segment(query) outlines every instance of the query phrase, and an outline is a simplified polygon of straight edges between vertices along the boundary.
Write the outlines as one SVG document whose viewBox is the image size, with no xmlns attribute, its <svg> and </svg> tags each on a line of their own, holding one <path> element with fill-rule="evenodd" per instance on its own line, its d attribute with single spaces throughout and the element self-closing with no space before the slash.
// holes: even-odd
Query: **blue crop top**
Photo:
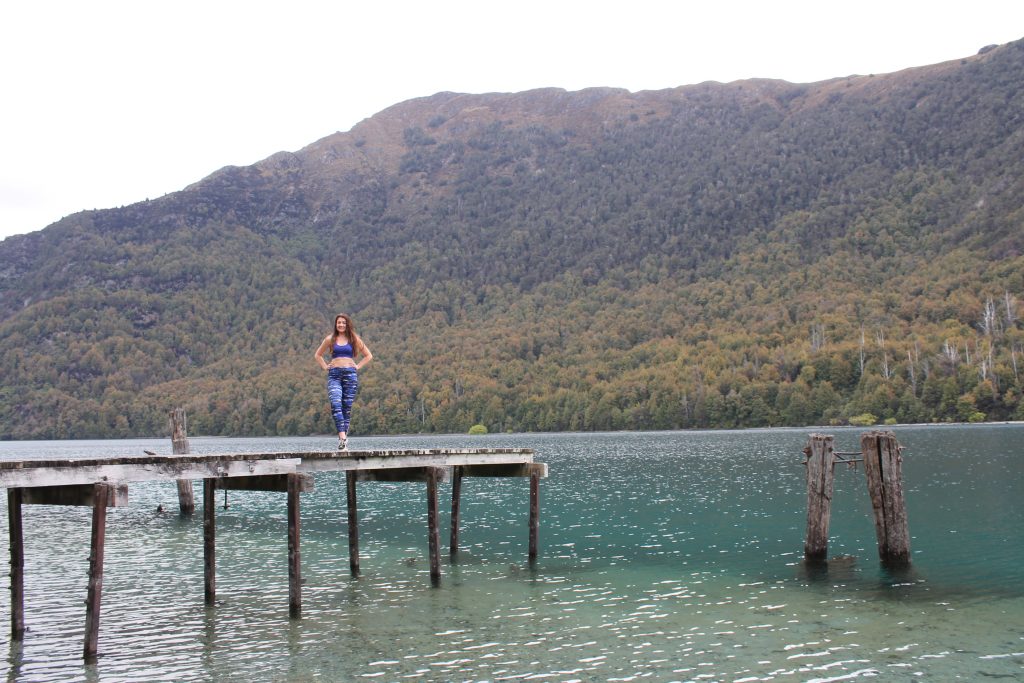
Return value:
<svg viewBox="0 0 1024 683">
<path fill-rule="evenodd" d="M 353 348 L 350 342 L 343 345 L 339 345 L 335 342 L 332 347 L 332 359 L 337 358 L 353 358 Z"/>
</svg>

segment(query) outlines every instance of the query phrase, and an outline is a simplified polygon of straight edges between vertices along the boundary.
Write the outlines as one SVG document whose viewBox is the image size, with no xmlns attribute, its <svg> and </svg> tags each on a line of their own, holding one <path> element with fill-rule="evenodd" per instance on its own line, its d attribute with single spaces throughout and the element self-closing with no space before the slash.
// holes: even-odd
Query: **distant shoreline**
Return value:
<svg viewBox="0 0 1024 683">
<path fill-rule="evenodd" d="M 898 428 L 937 428 L 991 426 L 1024 426 L 1024 420 L 1008 421 L 901 423 L 890 425 L 879 424 L 863 426 L 847 425 L 769 426 L 764 427 L 679 429 L 665 430 L 624 430 L 525 432 L 495 432 L 473 436 L 463 432 L 378 434 L 354 435 L 354 439 L 420 438 L 424 437 L 437 438 L 466 437 L 472 436 L 476 438 L 504 437 L 520 435 L 531 436 L 562 434 L 572 435 L 605 434 L 657 434 L 680 433 L 726 432 L 787 431 L 801 431 L 858 430 L 865 431 Z M 153 441 L 170 440 L 169 435 L 73 439 L 0 439 L 0 443 L 21 443 L 121 441 Z M 326 433 L 303 435 L 189 435 L 188 439 L 220 440 L 239 439 L 330 439 L 334 435 Z"/>
</svg>

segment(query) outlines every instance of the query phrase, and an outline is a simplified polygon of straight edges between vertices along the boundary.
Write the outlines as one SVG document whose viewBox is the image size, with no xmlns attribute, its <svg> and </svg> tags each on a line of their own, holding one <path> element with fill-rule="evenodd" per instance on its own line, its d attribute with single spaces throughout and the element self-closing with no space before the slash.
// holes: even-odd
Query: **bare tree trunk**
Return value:
<svg viewBox="0 0 1024 683">
<path fill-rule="evenodd" d="M 860 346 L 859 359 L 860 376 L 863 376 L 864 372 L 865 364 L 865 335 L 863 326 L 861 326 Z"/>
<path fill-rule="evenodd" d="M 1009 329 L 1013 327 L 1017 319 L 1016 302 L 1013 296 L 1008 291 L 1004 291 L 1004 297 L 1006 328 Z"/>
<path fill-rule="evenodd" d="M 907 352 L 908 357 L 909 373 L 911 384 L 912 389 L 912 393 L 916 398 L 917 394 L 915 370 L 914 362 L 912 354 L 909 349 Z"/>
</svg>

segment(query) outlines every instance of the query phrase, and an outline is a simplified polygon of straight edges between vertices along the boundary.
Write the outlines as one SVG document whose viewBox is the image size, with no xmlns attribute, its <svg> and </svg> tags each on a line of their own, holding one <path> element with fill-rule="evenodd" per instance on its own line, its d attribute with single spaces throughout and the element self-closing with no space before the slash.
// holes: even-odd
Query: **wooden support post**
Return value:
<svg viewBox="0 0 1024 683">
<path fill-rule="evenodd" d="M 530 502 L 529 525 L 529 562 L 532 566 L 537 560 L 538 549 L 539 519 L 539 484 L 542 468 L 538 467 L 531 468 L 530 479 Z"/>
<path fill-rule="evenodd" d="M 206 605 L 211 606 L 215 605 L 216 583 L 215 540 L 216 532 L 216 507 L 215 500 L 216 480 L 208 478 L 203 480 L 204 512 L 203 528 L 204 532 L 204 601 Z"/>
<path fill-rule="evenodd" d="M 805 546 L 805 561 L 809 563 L 824 563 L 827 559 L 831 504 L 834 488 L 834 470 L 835 456 L 833 435 L 811 434 L 805 451 L 806 457 L 807 503 L 807 524 Z"/>
<path fill-rule="evenodd" d="M 452 492 L 451 515 L 450 552 L 450 558 L 452 563 L 456 563 L 458 554 L 459 544 L 460 509 L 461 495 L 461 488 L 463 475 L 462 466 L 456 466 L 452 468 Z"/>
<path fill-rule="evenodd" d="M 24 551 L 22 521 L 22 489 L 18 488 L 8 489 L 8 513 L 9 519 L 11 598 L 11 641 L 19 641 L 24 638 Z"/>
<path fill-rule="evenodd" d="M 901 449 L 893 432 L 869 432 L 862 435 L 861 442 L 867 484 L 874 514 L 879 555 L 883 563 L 892 568 L 907 567 L 910 563 L 910 542 L 902 480 Z"/>
<path fill-rule="evenodd" d="M 94 487 L 88 591 L 86 603 L 86 620 L 84 650 L 84 658 L 88 663 L 96 660 L 97 652 L 103 572 L 106 518 L 111 486 L 109 484 L 97 483 Z"/>
<path fill-rule="evenodd" d="M 302 485 L 302 475 L 289 473 L 288 478 L 287 506 L 288 526 L 288 556 L 289 578 L 289 613 L 292 618 L 297 618 L 301 616 L 301 573 L 300 550 L 300 507 L 299 502 Z"/>
<path fill-rule="evenodd" d="M 349 543 L 350 571 L 352 576 L 358 577 L 360 572 L 359 559 L 359 542 L 357 508 L 357 494 L 356 487 L 357 477 L 355 471 L 346 471 L 347 502 L 347 520 Z"/>
<path fill-rule="evenodd" d="M 190 454 L 190 447 L 187 437 L 187 423 L 185 411 L 179 408 L 172 411 L 170 416 L 172 445 L 172 454 L 177 455 L 185 455 Z M 193 514 L 195 508 L 193 486 L 191 480 L 177 480 L 180 512 L 184 514 Z"/>
<path fill-rule="evenodd" d="M 440 581 L 439 540 L 437 482 L 440 475 L 439 468 L 433 467 L 427 467 L 427 501 L 428 523 L 428 540 L 430 563 L 430 572 L 431 580 L 434 585 L 439 585 Z"/>
</svg>

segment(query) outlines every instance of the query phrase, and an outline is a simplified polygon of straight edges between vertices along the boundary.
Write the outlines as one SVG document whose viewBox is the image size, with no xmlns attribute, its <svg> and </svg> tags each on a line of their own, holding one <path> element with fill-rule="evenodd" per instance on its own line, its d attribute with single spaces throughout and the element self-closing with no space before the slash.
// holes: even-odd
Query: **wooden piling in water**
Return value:
<svg viewBox="0 0 1024 683">
<path fill-rule="evenodd" d="M 8 513 L 9 519 L 11 598 L 11 635 L 12 641 L 23 641 L 25 627 L 24 622 L 24 551 L 22 517 L 22 506 L 23 494 L 20 488 L 8 489 Z"/>
<path fill-rule="evenodd" d="M 84 658 L 87 662 L 95 661 L 97 655 L 103 573 L 106 519 L 108 502 L 112 487 L 108 484 L 98 483 L 93 485 L 93 502 L 88 591 L 86 603 L 86 619 L 84 649 Z"/>
<path fill-rule="evenodd" d="M 347 502 L 347 520 L 349 544 L 350 572 L 353 577 L 358 577 L 360 572 L 359 553 L 359 542 L 357 508 L 357 493 L 356 489 L 357 475 L 356 471 L 347 471 L 346 476 Z"/>
<path fill-rule="evenodd" d="M 215 604 L 216 594 L 216 572 L 215 549 L 216 525 L 216 506 L 215 502 L 216 480 L 206 477 L 203 481 L 204 515 L 203 525 L 204 535 L 204 601 L 206 605 L 211 606 Z"/>
<path fill-rule="evenodd" d="M 450 548 L 450 560 L 453 564 L 457 561 L 459 538 L 460 515 L 461 499 L 461 490 L 463 474 L 461 465 L 452 467 L 452 496 L 451 519 Z"/>
<path fill-rule="evenodd" d="M 172 411 L 170 417 L 172 445 L 172 454 L 177 455 L 190 455 L 190 447 L 187 437 L 187 421 L 184 409 L 179 408 Z M 179 506 L 181 514 L 193 514 L 195 508 L 193 486 L 191 480 L 178 479 L 177 484 L 179 499 Z"/>
<path fill-rule="evenodd" d="M 428 540 L 430 564 L 430 575 L 432 583 L 436 586 L 440 583 L 439 536 L 438 519 L 438 509 L 437 486 L 441 471 L 439 467 L 427 467 L 427 500 L 428 522 Z"/>
<path fill-rule="evenodd" d="M 301 580 L 300 541 L 300 509 L 299 500 L 303 485 L 303 475 L 297 474 L 287 474 L 288 542 L 289 588 L 289 613 L 292 618 L 297 618 L 301 616 Z"/>
<path fill-rule="evenodd" d="M 835 461 L 834 440 L 831 435 L 811 434 L 805 452 L 807 458 L 805 462 L 807 487 L 807 524 L 805 544 L 805 562 L 820 563 L 827 560 L 829 523 L 834 486 L 834 465 Z"/>
<path fill-rule="evenodd" d="M 528 549 L 529 563 L 532 565 L 536 563 L 538 551 L 539 519 L 539 485 L 541 474 L 541 468 L 535 467 L 531 467 L 530 472 L 530 504 L 529 527 L 529 551 Z"/>
<path fill-rule="evenodd" d="M 910 542 L 902 480 L 902 462 L 901 449 L 893 432 L 869 432 L 862 435 L 861 442 L 867 484 L 874 514 L 879 556 L 883 563 L 894 568 L 904 567 L 910 564 Z"/>
</svg>

